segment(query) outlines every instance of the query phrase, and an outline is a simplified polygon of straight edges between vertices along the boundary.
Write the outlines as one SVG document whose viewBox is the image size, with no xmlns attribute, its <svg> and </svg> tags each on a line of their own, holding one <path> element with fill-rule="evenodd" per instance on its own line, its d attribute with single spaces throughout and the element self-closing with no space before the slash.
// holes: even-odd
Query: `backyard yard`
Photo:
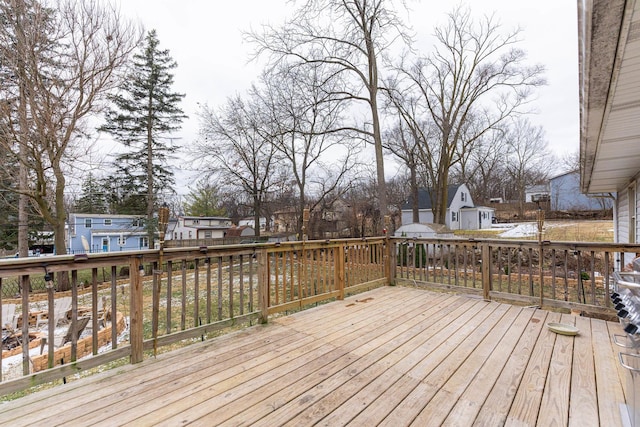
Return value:
<svg viewBox="0 0 640 427">
<path fill-rule="evenodd" d="M 614 231 L 612 220 L 549 220 L 544 222 L 543 235 L 543 240 L 571 242 L 613 242 Z M 521 222 L 517 223 L 504 223 L 494 224 L 491 229 L 483 230 L 456 230 L 454 234 L 458 237 L 481 238 L 513 238 L 521 240 L 537 240 L 537 226 L 536 222 Z"/>
</svg>

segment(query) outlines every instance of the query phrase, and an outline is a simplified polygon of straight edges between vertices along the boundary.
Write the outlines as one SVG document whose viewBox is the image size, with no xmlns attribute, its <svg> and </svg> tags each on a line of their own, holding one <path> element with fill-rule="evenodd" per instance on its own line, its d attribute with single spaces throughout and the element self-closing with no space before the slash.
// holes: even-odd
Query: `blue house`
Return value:
<svg viewBox="0 0 640 427">
<path fill-rule="evenodd" d="M 149 240 L 144 225 L 144 217 L 137 215 L 86 214 L 78 213 L 69 214 L 67 245 L 68 253 L 84 253 L 124 251 L 131 250 L 149 249 Z"/>
<path fill-rule="evenodd" d="M 608 194 L 585 194 L 581 191 L 580 182 L 580 171 L 576 170 L 570 172 L 564 173 L 550 179 L 549 185 L 550 189 L 550 196 L 551 210 L 583 211 L 612 209 L 613 203 L 613 198 Z"/>
</svg>

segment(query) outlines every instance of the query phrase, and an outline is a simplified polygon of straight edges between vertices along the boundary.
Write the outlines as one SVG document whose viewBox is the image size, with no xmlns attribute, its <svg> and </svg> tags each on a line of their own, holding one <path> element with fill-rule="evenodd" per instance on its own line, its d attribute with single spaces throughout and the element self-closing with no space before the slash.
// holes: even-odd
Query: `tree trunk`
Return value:
<svg viewBox="0 0 640 427">
<path fill-rule="evenodd" d="M 378 113 L 377 108 L 377 104 L 375 100 L 375 94 L 372 94 L 372 107 L 371 107 L 373 119 L 375 152 L 376 158 L 376 166 L 377 178 L 379 219 L 383 219 L 387 214 L 388 207 L 384 166 L 382 143 Z M 378 227 L 378 229 L 374 230 L 377 234 L 381 234 L 381 227 Z M 377 224 L 383 224 L 383 221 L 379 220 Z"/>
<path fill-rule="evenodd" d="M 260 226 L 261 206 L 261 202 L 259 196 L 254 196 L 253 201 L 254 199 L 254 219 L 255 237 L 260 237 Z M 253 193 L 257 195 L 257 191 L 253 191 L 255 192 Z"/>
<path fill-rule="evenodd" d="M 419 196 L 417 178 L 417 172 L 414 164 L 410 169 L 410 181 L 412 204 L 412 223 L 420 223 L 419 216 L 419 199 L 418 201 Z"/>
<path fill-rule="evenodd" d="M 374 46 L 373 42 L 368 34 L 366 42 L 368 57 L 368 66 L 369 72 L 368 87 L 370 96 L 369 103 L 371 108 L 373 132 L 376 162 L 378 206 L 379 212 L 378 216 L 379 220 L 376 222 L 380 225 L 373 231 L 378 235 L 382 235 L 382 227 L 384 217 L 387 215 L 388 208 L 384 167 L 383 151 L 379 117 L 377 105 L 378 77 L 377 63 Z"/>
<path fill-rule="evenodd" d="M 17 66 L 17 71 L 19 82 L 19 102 L 18 106 L 19 144 L 19 151 L 20 159 L 24 159 L 19 164 L 19 176 L 18 223 L 18 252 L 20 257 L 24 257 L 28 256 L 28 212 L 29 198 L 27 194 L 29 190 L 28 174 L 28 170 L 24 160 L 28 158 L 27 146 L 26 146 L 29 133 L 30 125 L 27 108 L 28 103 L 26 86 L 27 82 L 27 73 L 25 61 L 23 55 L 18 55 Z M 28 52 L 25 32 L 22 22 L 25 12 L 25 4 L 22 2 L 18 2 L 17 13 L 16 32 L 17 52 Z"/>
<path fill-rule="evenodd" d="M 297 216 L 296 223 L 297 221 L 296 227 L 296 231 L 298 236 L 300 236 L 298 240 L 303 240 L 305 235 L 309 235 L 309 230 L 304 229 L 304 212 L 306 201 L 304 197 L 305 196 L 301 196 L 299 200 Z"/>
<path fill-rule="evenodd" d="M 146 213 L 147 219 L 146 227 L 148 232 L 148 246 L 150 249 L 154 247 L 154 240 L 156 227 L 154 225 L 155 191 L 153 168 L 153 120 L 152 116 L 153 106 L 152 100 L 153 93 L 150 93 L 148 108 L 149 114 L 147 118 L 147 163 L 146 167 L 147 177 L 147 209 Z M 197 240 L 199 236 L 195 235 Z"/>
</svg>

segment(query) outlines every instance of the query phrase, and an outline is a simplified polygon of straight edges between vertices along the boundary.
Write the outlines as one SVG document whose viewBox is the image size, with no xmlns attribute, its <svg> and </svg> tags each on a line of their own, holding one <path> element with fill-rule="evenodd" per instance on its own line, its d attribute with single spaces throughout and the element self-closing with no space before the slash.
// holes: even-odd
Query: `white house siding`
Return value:
<svg viewBox="0 0 640 427">
<path fill-rule="evenodd" d="M 447 212 L 447 218 L 446 223 L 449 228 L 453 230 L 461 229 L 461 219 L 462 209 L 475 206 L 470 193 L 470 192 L 466 184 L 461 184 L 458 189 L 452 200 Z"/>
<path fill-rule="evenodd" d="M 176 224 L 172 231 L 171 240 L 206 239 L 210 238 L 215 239 L 219 239 L 225 237 L 225 233 L 231 226 L 231 222 L 229 218 L 223 217 L 178 217 Z"/>
<path fill-rule="evenodd" d="M 619 242 L 629 242 L 629 216 L 628 191 L 624 190 L 619 192 L 618 191 L 616 204 L 617 208 L 617 233 Z"/>
<path fill-rule="evenodd" d="M 461 229 L 467 230 L 482 229 L 490 229 L 492 225 L 492 219 L 494 215 L 494 209 L 492 208 L 478 206 L 473 208 L 465 208 L 461 209 Z"/>
<path fill-rule="evenodd" d="M 630 186 L 622 190 L 617 193 L 616 206 L 614 213 L 616 219 L 615 224 L 616 228 L 615 232 L 616 236 L 615 241 L 623 243 L 636 243 L 640 242 L 639 234 L 640 232 L 637 214 L 640 210 L 640 199 L 638 196 L 638 188 L 637 183 L 635 180 Z M 625 259 L 621 261 L 619 265 L 625 266 L 633 260 L 634 255 L 630 253 L 625 253 Z M 630 230 L 631 224 L 635 224 L 634 236 L 631 236 Z M 635 200 L 630 200 L 630 196 L 635 195 Z M 635 220 L 630 216 L 635 213 Z"/>
<path fill-rule="evenodd" d="M 419 223 L 433 223 L 433 214 L 431 210 L 419 210 Z M 413 223 L 413 216 L 412 211 L 408 211 L 404 210 L 406 211 L 402 211 L 402 224 L 409 224 Z"/>
</svg>

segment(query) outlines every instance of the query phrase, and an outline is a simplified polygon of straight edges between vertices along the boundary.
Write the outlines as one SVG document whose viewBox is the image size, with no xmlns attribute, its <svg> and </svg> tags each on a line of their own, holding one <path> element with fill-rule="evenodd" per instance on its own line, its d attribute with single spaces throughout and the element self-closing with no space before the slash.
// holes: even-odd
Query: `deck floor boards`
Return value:
<svg viewBox="0 0 640 427">
<path fill-rule="evenodd" d="M 0 420 L 8 425 L 141 425 L 191 425 L 268 426 L 285 425 L 422 426 L 435 425 L 460 426 L 539 425 L 622 426 L 626 375 L 617 358 L 620 349 L 611 339 L 623 329 L 616 323 L 491 302 L 474 297 L 439 293 L 405 287 L 385 287 L 287 316 L 271 318 L 269 325 L 252 327 L 151 358 L 137 365 L 129 365 L 52 388 L 0 405 Z M 581 330 L 577 337 L 556 335 L 545 326 L 554 320 L 574 324 Z"/>
</svg>

